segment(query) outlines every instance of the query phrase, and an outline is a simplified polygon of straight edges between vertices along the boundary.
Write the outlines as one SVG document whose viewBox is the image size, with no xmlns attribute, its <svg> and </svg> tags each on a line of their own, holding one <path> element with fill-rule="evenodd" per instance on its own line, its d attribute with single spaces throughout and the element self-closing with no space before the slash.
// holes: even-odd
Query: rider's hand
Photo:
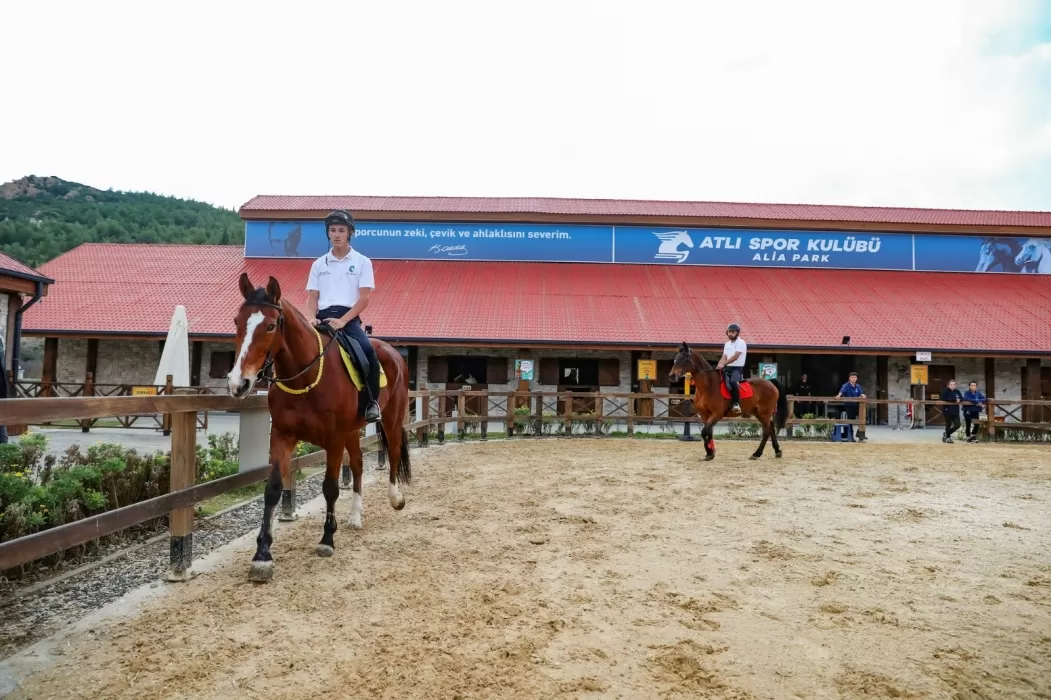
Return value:
<svg viewBox="0 0 1051 700">
<path fill-rule="evenodd" d="M 337 330 L 341 329 L 346 325 L 346 321 L 341 318 L 334 318 L 328 320 L 328 324 L 332 329 Z"/>
<path fill-rule="evenodd" d="M 316 326 L 320 325 L 321 321 L 319 320 L 321 319 L 314 318 L 310 319 L 311 325 Z"/>
</svg>

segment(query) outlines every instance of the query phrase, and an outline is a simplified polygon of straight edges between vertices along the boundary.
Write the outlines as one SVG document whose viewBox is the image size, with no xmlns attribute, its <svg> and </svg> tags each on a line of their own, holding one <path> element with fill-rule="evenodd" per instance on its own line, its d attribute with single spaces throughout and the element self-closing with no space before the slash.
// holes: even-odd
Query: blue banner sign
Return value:
<svg viewBox="0 0 1051 700">
<path fill-rule="evenodd" d="M 410 260 L 457 259 L 480 261 L 613 262 L 613 230 L 612 226 L 451 223 L 388 223 L 358 222 L 351 244 L 363 254 L 373 259 L 406 259 Z M 248 221 L 246 226 L 245 257 L 321 257 L 329 248 L 324 223 L 319 221 L 287 222 Z"/>
<path fill-rule="evenodd" d="M 1024 273 L 1051 274 L 1051 238 L 997 237 L 988 238 L 954 235 L 807 231 L 554 224 L 359 222 L 352 246 L 373 259 L 574 262 L 708 266 L 782 267 L 786 268 Z M 245 257 L 318 258 L 330 248 L 322 221 L 252 221 L 246 222 Z"/>
<path fill-rule="evenodd" d="M 688 265 L 905 270 L 912 270 L 912 236 L 908 234 L 867 234 L 803 231 L 716 229 L 695 229 L 616 227 L 615 261 L 625 263 L 659 263 Z"/>
</svg>

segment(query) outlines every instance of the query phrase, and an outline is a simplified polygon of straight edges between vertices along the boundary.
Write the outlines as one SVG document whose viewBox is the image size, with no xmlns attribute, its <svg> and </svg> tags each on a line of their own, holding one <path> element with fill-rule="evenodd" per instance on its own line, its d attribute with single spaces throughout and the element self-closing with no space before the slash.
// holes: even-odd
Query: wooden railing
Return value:
<svg viewBox="0 0 1051 700">
<path fill-rule="evenodd" d="M 241 400 L 222 395 L 203 395 L 191 389 L 176 389 L 171 395 L 103 397 L 29 398 L 0 400 L 0 424 L 33 423 L 61 420 L 88 420 L 111 416 L 164 415 L 171 426 L 171 464 L 170 493 L 0 544 L 0 572 L 168 514 L 171 545 L 169 580 L 184 580 L 192 562 L 193 504 L 266 479 L 269 473 L 268 454 L 269 415 L 266 396 L 260 393 Z M 526 427 L 539 438 L 545 424 L 560 424 L 566 434 L 574 423 L 625 423 L 629 437 L 638 425 L 697 423 L 682 395 L 640 393 L 511 392 L 412 391 L 404 425 L 419 446 L 428 446 L 431 429 L 436 427 L 438 443 L 444 443 L 446 426 L 455 422 L 458 435 L 463 440 L 468 426 L 477 424 L 485 440 L 490 422 L 503 423 L 509 436 Z M 240 471 L 236 474 L 195 486 L 196 415 L 203 411 L 240 411 Z M 939 401 L 858 399 L 859 419 L 822 418 L 805 420 L 792 417 L 794 401 L 845 403 L 833 397 L 788 396 L 788 426 L 819 423 L 864 425 L 867 404 L 909 403 L 919 407 L 944 404 Z M 296 469 L 326 461 L 324 451 L 293 459 L 292 475 L 284 485 L 279 520 L 294 519 Z M 1026 424 L 991 421 L 984 425 L 992 438 L 997 429 L 1030 427 L 1041 430 L 1051 430 L 1051 424 Z M 1048 405 L 1049 401 L 995 400 L 987 404 Z M 474 405 L 484 406 L 484 415 L 467 412 L 468 397 L 481 397 Z M 364 429 L 363 446 L 378 443 L 377 436 Z M 349 487 L 349 468 L 344 466 L 341 487 Z M 723 418 L 721 422 L 756 421 L 752 417 Z M 655 403 L 667 406 L 666 413 L 654 415 Z M 590 406 L 593 411 L 579 411 L 580 406 Z M 516 405 L 527 409 L 517 413 Z"/>
</svg>

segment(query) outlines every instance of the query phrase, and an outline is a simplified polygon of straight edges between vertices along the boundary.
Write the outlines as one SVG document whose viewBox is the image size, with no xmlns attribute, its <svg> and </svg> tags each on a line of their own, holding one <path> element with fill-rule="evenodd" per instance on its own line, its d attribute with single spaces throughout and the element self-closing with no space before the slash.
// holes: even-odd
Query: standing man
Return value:
<svg viewBox="0 0 1051 700">
<path fill-rule="evenodd" d="M 940 394 L 940 400 L 949 404 L 942 406 L 943 414 L 946 426 L 945 433 L 941 440 L 946 443 L 953 443 L 952 435 L 960 426 L 960 404 L 964 398 L 956 387 L 956 383 L 954 379 L 950 379 L 946 386 L 943 388 Z"/>
<path fill-rule="evenodd" d="M 332 249 L 312 263 L 306 288 L 308 292 L 307 311 L 313 325 L 317 326 L 324 320 L 333 331 L 341 329 L 356 340 L 362 349 L 369 363 L 367 386 L 370 398 L 365 417 L 367 422 L 379 421 L 381 417 L 378 401 L 380 373 L 378 358 L 362 326 L 360 315 L 368 305 L 375 286 L 372 261 L 350 247 L 350 240 L 355 230 L 355 224 L 351 214 L 343 210 L 331 212 L 325 219 L 327 234 Z"/>
<path fill-rule="evenodd" d="M 723 371 L 724 377 L 732 398 L 730 412 L 735 415 L 741 415 L 741 410 L 739 403 L 739 383 L 743 377 L 743 369 L 745 365 L 747 352 L 747 346 L 744 340 L 739 337 L 741 327 L 736 323 L 732 323 L 727 327 L 726 334 L 729 340 L 724 343 L 724 353 L 718 364 L 716 369 Z"/>
<path fill-rule="evenodd" d="M 843 384 L 836 397 L 837 398 L 842 398 L 846 397 L 863 399 L 867 398 L 861 386 L 857 383 L 858 377 L 857 372 L 852 371 L 848 378 L 848 382 Z M 848 419 L 857 419 L 859 414 L 859 405 L 854 402 L 846 402 L 846 406 L 843 409 Z M 866 441 L 864 426 L 858 426 L 857 440 L 861 442 Z"/>
<path fill-rule="evenodd" d="M 808 379 L 808 375 L 803 373 L 794 393 L 798 396 L 812 396 L 812 391 Z M 812 406 L 811 402 L 795 402 L 795 417 L 800 418 L 811 412 Z"/>
<path fill-rule="evenodd" d="M 968 391 L 964 392 L 963 397 L 965 401 L 972 402 L 972 405 L 968 405 L 963 408 L 965 423 L 965 431 L 968 442 L 977 442 L 978 427 L 976 423 L 979 417 L 982 405 L 985 404 L 986 398 L 978 389 L 978 384 L 974 381 L 970 381 Z M 972 423 L 975 423 L 973 432 L 972 431 Z"/>
</svg>

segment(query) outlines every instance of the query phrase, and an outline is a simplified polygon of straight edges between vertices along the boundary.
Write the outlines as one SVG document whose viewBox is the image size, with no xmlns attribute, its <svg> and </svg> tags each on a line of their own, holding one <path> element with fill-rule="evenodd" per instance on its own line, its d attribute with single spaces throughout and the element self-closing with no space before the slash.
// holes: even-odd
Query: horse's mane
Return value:
<svg viewBox="0 0 1051 700">
<path fill-rule="evenodd" d="M 710 370 L 713 368 L 710 364 L 703 356 L 700 352 L 696 350 L 691 350 L 694 357 L 698 364 L 699 369 L 706 370 Z"/>
<path fill-rule="evenodd" d="M 272 305 L 273 303 L 266 292 L 265 288 L 260 287 L 253 290 L 253 292 L 245 298 L 244 305 Z M 291 311 L 304 325 L 309 326 L 310 324 L 303 313 L 293 304 L 282 298 L 277 304 L 283 311 L 287 312 Z"/>
</svg>

